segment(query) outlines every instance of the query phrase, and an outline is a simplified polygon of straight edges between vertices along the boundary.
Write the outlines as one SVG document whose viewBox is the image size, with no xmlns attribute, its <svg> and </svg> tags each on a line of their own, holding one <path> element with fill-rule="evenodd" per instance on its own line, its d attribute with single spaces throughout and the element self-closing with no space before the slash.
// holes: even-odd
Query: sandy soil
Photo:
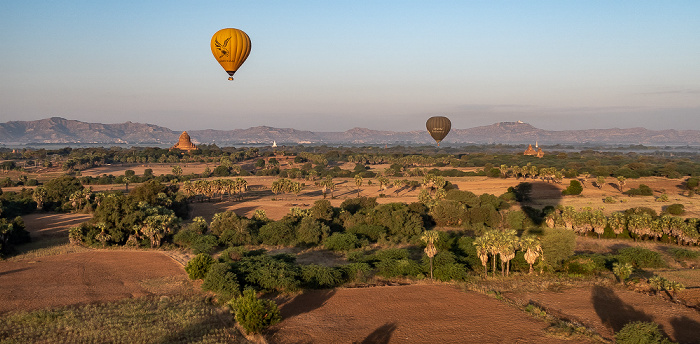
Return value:
<svg viewBox="0 0 700 344">
<path fill-rule="evenodd" d="M 284 320 L 273 328 L 267 338 L 274 343 L 508 343 L 556 343 L 581 342 L 577 340 L 568 341 L 548 336 L 545 329 L 548 325 L 519 310 L 487 296 L 472 292 L 464 292 L 449 286 L 433 285 L 411 285 L 345 289 L 308 291 L 281 304 L 281 310 Z"/>
<path fill-rule="evenodd" d="M 619 331 L 626 323 L 634 321 L 652 321 L 659 324 L 664 333 L 672 339 L 681 343 L 700 343 L 700 313 L 694 310 L 681 305 L 672 303 L 659 296 L 651 296 L 627 290 L 615 289 L 604 286 L 593 286 L 568 289 L 561 292 L 547 292 L 506 294 L 505 296 L 522 302 L 535 304 L 545 309 L 548 313 L 552 313 L 565 319 L 576 321 L 592 328 L 605 338 L 610 339 L 614 338 L 614 331 Z"/>
<path fill-rule="evenodd" d="M 89 252 L 65 254 L 17 261 L 0 261 L 0 306 L 0 313 L 15 310 L 24 310 L 87 303 L 119 300 L 123 298 L 136 297 L 154 294 L 167 294 L 183 288 L 188 281 L 182 266 L 163 253 L 150 251 L 119 251 L 97 250 Z"/>
</svg>

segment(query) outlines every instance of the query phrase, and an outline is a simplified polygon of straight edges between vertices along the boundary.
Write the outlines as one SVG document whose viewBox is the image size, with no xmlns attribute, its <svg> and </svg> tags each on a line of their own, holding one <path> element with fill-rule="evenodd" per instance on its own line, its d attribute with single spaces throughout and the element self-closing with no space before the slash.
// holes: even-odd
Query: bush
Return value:
<svg viewBox="0 0 700 344">
<path fill-rule="evenodd" d="M 545 229 L 544 234 L 541 240 L 541 244 L 543 253 L 542 255 L 546 262 L 556 268 L 560 266 L 563 261 L 573 255 L 576 242 L 576 238 L 574 232 L 566 229 Z"/>
<path fill-rule="evenodd" d="M 443 281 L 464 281 L 467 277 L 467 273 L 464 265 L 457 263 L 455 256 L 453 253 L 446 251 L 438 252 L 433 259 L 433 277 L 438 280 Z M 422 264 L 423 270 L 429 273 L 430 262 L 428 257 L 424 255 L 422 258 Z"/>
<path fill-rule="evenodd" d="M 674 258 L 675 259 L 680 261 L 683 260 L 694 260 L 700 258 L 700 252 L 679 248 L 671 248 L 669 251 Z"/>
<path fill-rule="evenodd" d="M 215 249 L 218 245 L 218 239 L 213 235 L 199 235 L 189 246 L 195 254 L 204 253 L 211 254 Z"/>
<path fill-rule="evenodd" d="M 215 263 L 210 268 L 205 277 L 202 285 L 202 289 L 211 291 L 217 294 L 217 298 L 220 303 L 227 303 L 228 301 L 241 295 L 238 279 L 235 274 L 230 270 L 231 266 L 226 263 Z"/>
<path fill-rule="evenodd" d="M 236 215 L 232 210 L 215 214 L 215 215 L 210 226 L 211 233 L 217 236 L 222 244 L 232 246 L 254 244 L 255 242 L 251 226 L 251 222 L 249 219 Z"/>
<path fill-rule="evenodd" d="M 334 233 L 324 241 L 324 247 L 329 250 L 338 251 L 348 251 L 356 248 L 360 246 L 360 242 L 358 238 L 354 234 L 350 233 Z"/>
<path fill-rule="evenodd" d="M 583 188 L 581 184 L 578 180 L 571 180 L 569 185 L 566 189 L 562 191 L 562 195 L 578 195 L 582 194 Z"/>
<path fill-rule="evenodd" d="M 359 224 L 347 229 L 347 233 L 351 233 L 357 236 L 366 238 L 371 241 L 375 242 L 381 238 L 382 236 L 386 235 L 386 230 L 383 226 L 375 225 L 369 225 L 362 223 L 364 224 Z"/>
<path fill-rule="evenodd" d="M 301 221 L 296 230 L 296 240 L 298 244 L 317 245 L 322 240 L 327 237 L 330 230 L 329 227 L 318 220 L 311 217 L 304 217 Z"/>
<path fill-rule="evenodd" d="M 261 243 L 268 245 L 292 245 L 296 240 L 296 233 L 295 229 L 283 221 L 275 221 L 267 224 L 261 227 L 259 231 L 258 238 Z"/>
<path fill-rule="evenodd" d="M 685 212 L 685 208 L 683 204 L 672 204 L 667 207 L 666 207 L 665 211 L 669 214 L 674 215 L 678 215 L 676 216 L 683 215 Z"/>
<path fill-rule="evenodd" d="M 304 282 L 309 288 L 332 288 L 338 286 L 342 281 L 342 273 L 337 269 L 315 264 L 301 266 L 301 275 Z"/>
<path fill-rule="evenodd" d="M 188 262 L 186 266 L 185 265 L 185 270 L 188 274 L 189 278 L 193 280 L 199 279 L 203 279 L 206 275 L 210 267 L 214 263 L 214 259 L 208 254 L 204 253 L 200 253 Z"/>
<path fill-rule="evenodd" d="M 259 333 L 266 328 L 281 321 L 281 316 L 277 305 L 274 301 L 258 299 L 253 289 L 246 289 L 241 297 L 239 297 L 229 303 L 235 315 L 236 321 L 245 329 L 247 333 Z"/>
<path fill-rule="evenodd" d="M 369 264 L 362 262 L 356 262 L 341 266 L 340 268 L 346 280 L 350 282 L 365 282 L 370 275 L 372 270 Z"/>
<path fill-rule="evenodd" d="M 271 257 L 265 254 L 243 257 L 235 266 L 247 284 L 258 287 L 264 290 L 274 290 L 283 292 L 294 291 L 298 289 L 299 285 L 298 276 L 299 278 L 299 268 L 292 262 L 286 260 L 281 257 Z"/>
<path fill-rule="evenodd" d="M 398 260 L 390 259 L 379 261 L 375 266 L 379 269 L 377 274 L 386 277 L 417 276 L 422 273 L 422 269 L 420 265 L 416 261 L 409 259 L 400 259 Z"/>
<path fill-rule="evenodd" d="M 361 210 L 368 211 L 376 207 L 378 204 L 375 197 L 359 197 L 357 198 L 349 198 L 342 202 L 340 208 L 345 210 L 353 214 Z"/>
<path fill-rule="evenodd" d="M 629 190 L 623 193 L 629 195 L 634 196 L 653 196 L 653 190 L 648 186 L 644 184 L 640 184 L 638 188 L 633 188 Z"/>
<path fill-rule="evenodd" d="M 628 263 L 637 268 L 658 268 L 667 267 L 666 263 L 663 259 L 660 253 L 639 247 L 625 247 L 627 248 L 620 249 L 617 256 L 618 260 L 622 263 Z"/>
<path fill-rule="evenodd" d="M 588 275 L 597 273 L 606 269 L 607 260 L 604 256 L 597 254 L 582 254 L 571 257 L 566 264 L 568 273 L 575 274 Z"/>
<path fill-rule="evenodd" d="M 616 343 L 621 344 L 671 344 L 672 342 L 663 336 L 657 324 L 652 322 L 645 322 L 637 321 L 635 322 L 631 322 L 625 325 L 620 331 L 615 334 Z"/>
</svg>

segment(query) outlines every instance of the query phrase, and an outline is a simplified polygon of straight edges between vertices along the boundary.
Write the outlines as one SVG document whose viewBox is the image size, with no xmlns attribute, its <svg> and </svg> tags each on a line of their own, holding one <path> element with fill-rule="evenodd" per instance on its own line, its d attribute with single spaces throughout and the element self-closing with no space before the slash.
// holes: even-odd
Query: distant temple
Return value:
<svg viewBox="0 0 700 344">
<path fill-rule="evenodd" d="M 171 146 L 171 150 L 178 149 L 184 151 L 188 151 L 198 150 L 198 149 L 191 141 L 191 139 L 189 135 L 185 130 L 180 136 L 177 144 L 175 144 L 172 148 Z"/>
<path fill-rule="evenodd" d="M 544 155 L 544 153 L 541 147 L 539 147 L 536 141 L 536 146 L 537 150 L 533 149 L 532 145 L 530 143 L 528 146 L 524 153 L 523 152 L 524 155 L 535 156 L 538 158 L 542 158 Z"/>
</svg>

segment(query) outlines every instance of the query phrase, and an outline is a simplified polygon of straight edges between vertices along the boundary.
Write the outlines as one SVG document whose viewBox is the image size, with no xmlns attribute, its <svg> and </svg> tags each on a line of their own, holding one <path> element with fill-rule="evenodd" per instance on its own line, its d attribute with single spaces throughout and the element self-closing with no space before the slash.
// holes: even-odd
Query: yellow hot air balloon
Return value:
<svg viewBox="0 0 700 344">
<path fill-rule="evenodd" d="M 233 80 L 233 75 L 244 62 L 247 58 L 250 52 L 251 46 L 251 42 L 249 36 L 244 32 L 240 30 L 232 28 L 228 28 L 217 31 L 213 36 L 211 40 L 211 49 L 215 58 L 229 75 L 229 80 Z"/>
<path fill-rule="evenodd" d="M 441 116 L 435 116 L 428 119 L 426 123 L 426 127 L 431 136 L 435 139 L 438 145 L 446 136 L 449 132 L 451 128 L 451 121 L 447 117 Z"/>
</svg>

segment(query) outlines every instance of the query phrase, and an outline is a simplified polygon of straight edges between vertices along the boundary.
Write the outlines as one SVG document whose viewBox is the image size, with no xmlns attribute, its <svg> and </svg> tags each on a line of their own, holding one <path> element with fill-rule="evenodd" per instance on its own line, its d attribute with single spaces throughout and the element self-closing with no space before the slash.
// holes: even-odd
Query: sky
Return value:
<svg viewBox="0 0 700 344">
<path fill-rule="evenodd" d="M 261 125 L 317 131 L 343 131 L 356 127 L 397 131 L 424 130 L 427 117 L 441 115 L 451 118 L 453 128 L 463 129 L 506 121 L 521 121 L 549 130 L 645 127 L 649 129 L 700 129 L 700 1 L 365 1 L 361 0 L 315 1 L 59 1 L 5 0 L 0 1 L 0 122 L 60 117 L 88 122 L 109 123 L 134 122 L 156 124 L 175 130 L 242 129 Z M 251 54 L 230 82 L 208 47 L 213 33 L 227 27 L 242 29 L 252 38 Z"/>
</svg>

